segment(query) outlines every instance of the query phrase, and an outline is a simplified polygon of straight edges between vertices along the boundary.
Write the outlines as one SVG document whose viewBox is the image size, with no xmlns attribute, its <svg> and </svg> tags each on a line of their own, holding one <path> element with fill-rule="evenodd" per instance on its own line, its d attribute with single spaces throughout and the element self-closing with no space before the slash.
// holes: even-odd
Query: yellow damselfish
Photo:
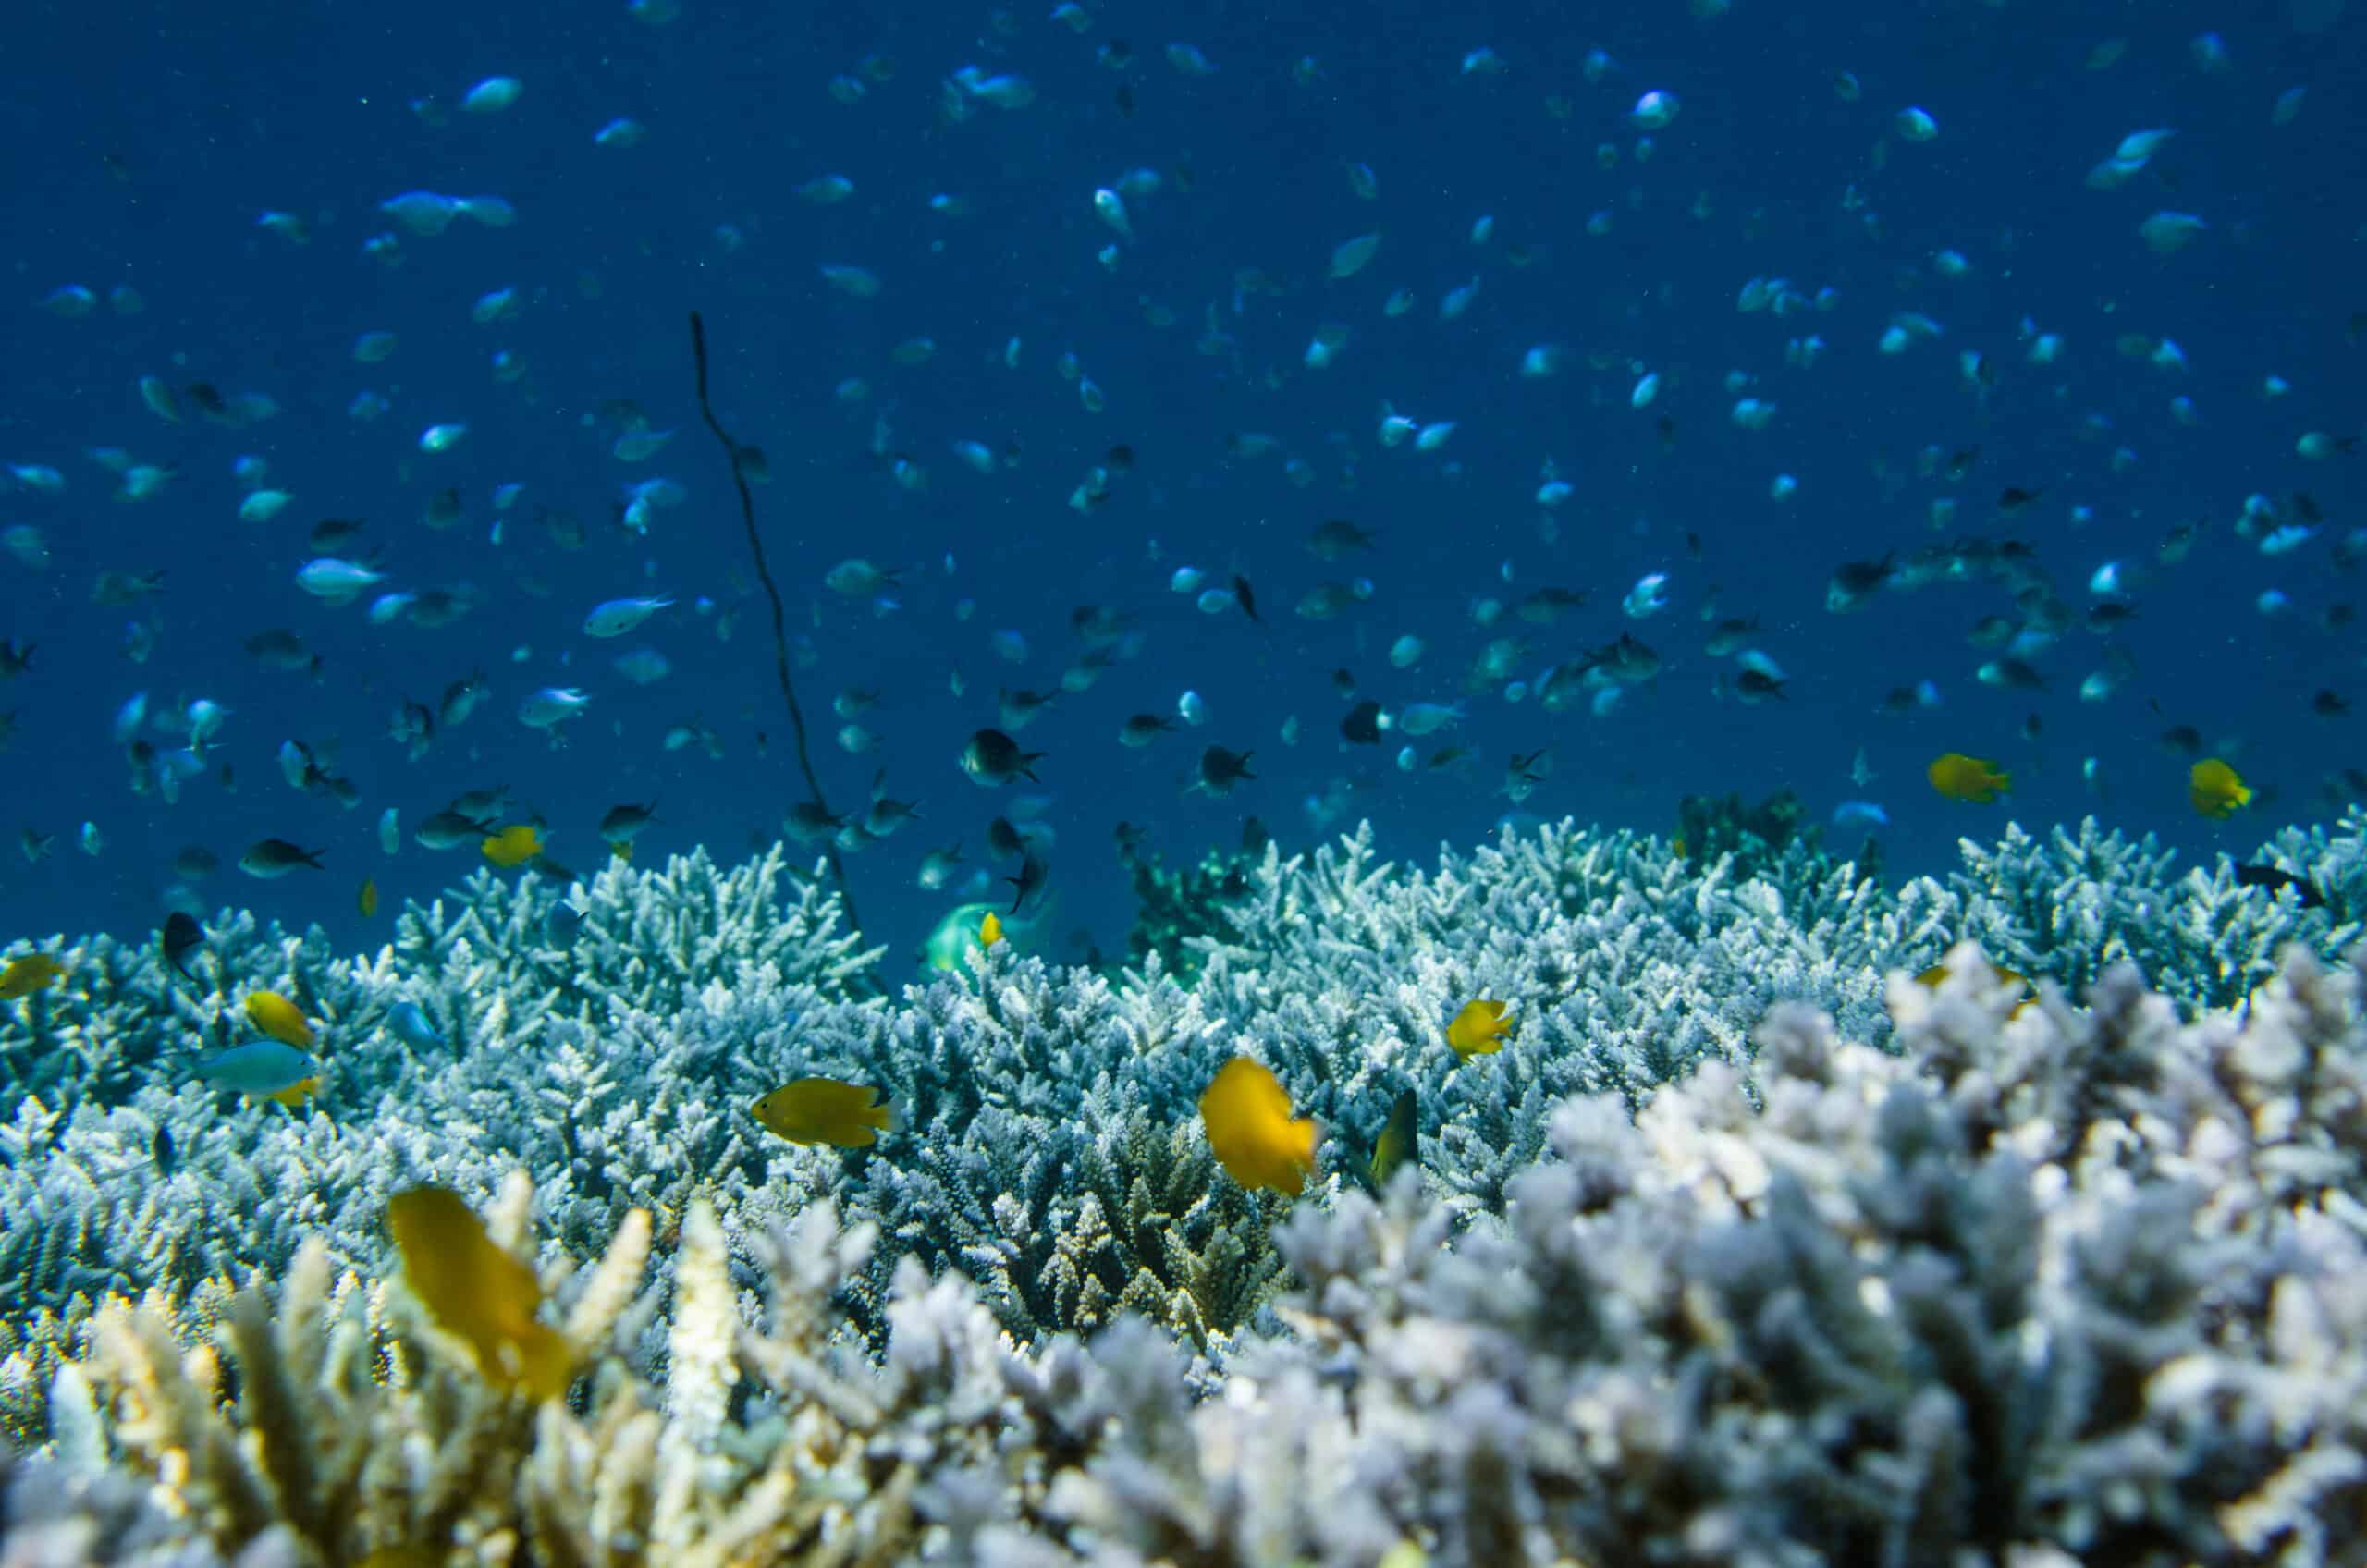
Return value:
<svg viewBox="0 0 2367 1568">
<path fill-rule="evenodd" d="M 406 1284 L 442 1329 L 470 1344 L 487 1380 L 523 1390 L 538 1401 L 562 1398 L 573 1375 L 572 1359 L 562 1335 L 535 1318 L 542 1296 L 533 1269 L 493 1242 L 476 1215 L 457 1194 L 440 1187 L 417 1187 L 395 1194 L 388 1206 L 388 1225 L 402 1256 Z"/>
<path fill-rule="evenodd" d="M 1502 1050 L 1504 1039 L 1510 1036 L 1513 1027 L 1503 1020 L 1508 1004 L 1492 999 L 1477 999 L 1466 1004 L 1449 1023 L 1445 1032 L 1447 1041 L 1462 1060 Z"/>
<path fill-rule="evenodd" d="M 2250 802 L 2254 793 L 2232 766 L 2216 756 L 2196 762 L 2189 770 L 2189 802 L 2198 813 L 2214 819 L 2225 819 Z"/>
<path fill-rule="evenodd" d="M 1971 803 L 1990 803 L 2011 790 L 2011 773 L 2000 770 L 1995 763 L 1961 753 L 1947 753 L 1933 760 L 1927 768 L 1927 778 L 1934 790 L 1947 798 Z"/>
<path fill-rule="evenodd" d="M 982 918 L 978 930 L 978 939 L 982 949 L 989 949 L 1005 939 L 1000 919 L 997 913 L 989 910 Z"/>
<path fill-rule="evenodd" d="M 362 884 L 357 895 L 357 909 L 364 918 L 374 916 L 379 907 L 379 894 L 374 878 L 369 878 Z"/>
<path fill-rule="evenodd" d="M 1227 1062 L 1200 1096 L 1199 1109 L 1212 1153 L 1229 1174 L 1245 1189 L 1269 1189 L 1297 1197 L 1313 1165 L 1318 1129 L 1313 1119 L 1293 1119 L 1288 1095 L 1270 1070 L 1248 1057 L 1236 1057 Z"/>
<path fill-rule="evenodd" d="M 531 861 L 543 852 L 544 843 L 539 831 L 532 824 L 516 824 L 503 828 L 481 840 L 481 851 L 484 859 L 497 866 L 513 868 Z"/>
<path fill-rule="evenodd" d="M 249 992 L 244 1007 L 251 1021 L 259 1031 L 272 1038 L 299 1048 L 309 1047 L 313 1042 L 313 1033 L 300 1008 L 285 997 L 270 989 Z"/>
<path fill-rule="evenodd" d="M 878 1132 L 893 1129 L 892 1109 L 879 1101 L 881 1091 L 874 1086 L 811 1076 L 795 1080 L 758 1098 L 750 1109 L 757 1122 L 790 1141 L 803 1145 L 827 1144 L 842 1148 L 872 1145 Z"/>
<path fill-rule="evenodd" d="M 1386 1188 L 1391 1176 L 1407 1161 L 1417 1158 L 1417 1102 L 1414 1089 L 1406 1088 L 1397 1096 L 1376 1139 L 1368 1167 L 1374 1186 Z"/>
<path fill-rule="evenodd" d="M 63 967 L 55 958 L 43 953 L 31 953 L 11 961 L 0 974 L 0 1001 L 15 1001 L 48 988 L 65 973 Z"/>
</svg>

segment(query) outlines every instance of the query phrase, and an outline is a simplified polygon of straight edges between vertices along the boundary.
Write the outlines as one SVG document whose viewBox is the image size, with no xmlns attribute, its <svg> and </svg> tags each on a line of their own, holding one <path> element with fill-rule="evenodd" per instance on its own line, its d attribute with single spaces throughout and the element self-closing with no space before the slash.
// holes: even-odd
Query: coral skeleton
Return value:
<svg viewBox="0 0 2367 1568">
<path fill-rule="evenodd" d="M 2310 901 L 2085 826 L 1964 848 L 1961 872 L 1885 888 L 1808 839 L 1738 838 L 1704 861 L 1643 837 L 1547 825 L 1416 871 L 1382 864 L 1366 830 L 1308 854 L 1245 857 L 1195 918 L 1104 974 L 994 949 L 890 993 L 823 881 L 771 853 L 729 871 L 698 855 L 559 890 L 480 874 L 358 957 L 226 911 L 185 980 L 151 949 L 104 938 L 42 943 L 66 973 L 0 1018 L 0 1563 L 319 1564 L 1204 1563 L 2349 1563 L 2367 1561 L 2367 991 L 2356 913 L 2367 905 L 2367 817 L 2261 849 L 2319 894 Z M 566 1398 L 540 1401 L 499 1379 L 413 1295 L 385 1222 L 391 1196 L 426 1183 L 457 1191 L 535 1279 L 573 1373 Z M 1321 1128 L 1318 1175 L 1296 1202 L 1234 1184 L 1210 1153 L 1194 1106 L 1219 1066 L 1249 1054 Z M 295 998 L 316 1026 L 324 1091 L 299 1111 L 218 1090 L 194 1072 L 261 987 Z M 802 1074 L 878 1084 L 899 1125 L 864 1149 L 791 1145 L 749 1117 L 754 1098 Z M 1506 1003 L 1505 1048 L 1462 1060 L 1441 1031 L 1476 997 Z M 1417 1157 L 1376 1190 L 1369 1154 L 1392 1102 L 1414 1092 Z M 583 912 L 565 947 L 546 918 L 562 895 Z"/>
</svg>

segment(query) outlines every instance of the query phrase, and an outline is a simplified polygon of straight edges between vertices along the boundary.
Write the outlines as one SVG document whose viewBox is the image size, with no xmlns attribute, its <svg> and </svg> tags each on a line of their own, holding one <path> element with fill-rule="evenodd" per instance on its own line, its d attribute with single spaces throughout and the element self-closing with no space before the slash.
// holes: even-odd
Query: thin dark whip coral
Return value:
<svg viewBox="0 0 2367 1568">
<path fill-rule="evenodd" d="M 778 681 L 790 714 L 797 759 L 815 807 L 826 817 L 833 817 L 811 760 L 806 725 L 792 682 L 782 598 L 769 570 L 755 519 L 753 496 L 743 468 L 743 455 L 748 451 L 724 430 L 712 409 L 708 389 L 708 359 L 703 322 L 698 311 L 689 315 L 698 401 L 705 423 L 727 450 L 742 517 L 745 534 L 757 576 L 769 601 Z M 850 925 L 859 933 L 861 928 L 843 864 L 835 843 L 825 839 L 825 851 Z"/>
</svg>

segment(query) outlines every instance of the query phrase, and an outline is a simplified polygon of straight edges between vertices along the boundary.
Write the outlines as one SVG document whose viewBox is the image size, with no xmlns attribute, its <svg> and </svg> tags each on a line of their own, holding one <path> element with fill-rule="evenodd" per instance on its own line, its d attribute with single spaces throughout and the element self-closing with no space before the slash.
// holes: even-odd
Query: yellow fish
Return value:
<svg viewBox="0 0 2367 1568">
<path fill-rule="evenodd" d="M 283 1089 L 259 1096 L 291 1109 L 300 1108 L 309 1097 L 320 1094 L 323 1081 L 317 1076 L 308 1076 Z"/>
<path fill-rule="evenodd" d="M 1313 1167 L 1318 1128 L 1313 1119 L 1293 1119 L 1288 1095 L 1270 1070 L 1249 1057 L 1234 1057 L 1223 1066 L 1200 1096 L 1199 1109 L 1212 1153 L 1229 1174 L 1245 1189 L 1270 1189 L 1295 1197 L 1302 1192 L 1305 1178 Z"/>
<path fill-rule="evenodd" d="M 1408 1087 L 1396 1098 L 1375 1142 L 1368 1168 L 1374 1186 L 1385 1189 L 1392 1175 L 1408 1160 L 1418 1158 L 1416 1096 L 1414 1090 Z"/>
<path fill-rule="evenodd" d="M 405 1282 L 443 1329 L 470 1343 L 487 1379 L 524 1390 L 538 1401 L 562 1398 L 572 1378 L 571 1359 L 562 1336 L 535 1318 L 542 1296 L 533 1269 L 494 1243 L 475 1214 L 457 1194 L 440 1187 L 417 1187 L 395 1194 L 388 1206 L 388 1225 L 403 1258 Z"/>
<path fill-rule="evenodd" d="M 620 862 L 631 862 L 633 854 L 632 840 L 617 840 L 610 842 L 608 846 L 613 860 Z"/>
<path fill-rule="evenodd" d="M 357 897 L 357 908 L 365 918 L 374 916 L 379 906 L 379 894 L 374 878 L 365 880 L 360 888 Z"/>
<path fill-rule="evenodd" d="M 1947 753 L 1933 760 L 1927 768 L 1927 777 L 1933 790 L 1948 799 L 1973 803 L 1992 803 L 2002 794 L 2010 792 L 2011 773 L 1999 770 L 1995 763 L 1957 753 Z"/>
<path fill-rule="evenodd" d="M 532 824 L 517 824 L 503 828 L 481 840 L 481 852 L 485 860 L 501 868 L 513 868 L 531 861 L 543 852 L 544 842 L 538 830 Z"/>
<path fill-rule="evenodd" d="M 1005 939 L 1000 918 L 994 911 L 988 911 L 982 918 L 978 930 L 978 939 L 982 949 L 989 949 Z"/>
<path fill-rule="evenodd" d="M 250 1020 L 261 1033 L 290 1046 L 301 1048 L 312 1046 L 314 1035 L 300 1008 L 285 997 L 274 991 L 257 990 L 249 993 L 244 1005 Z"/>
<path fill-rule="evenodd" d="M 22 956 L 9 962 L 0 974 L 0 1001 L 15 1001 L 48 988 L 64 974 L 64 967 L 51 955 L 38 952 Z"/>
<path fill-rule="evenodd" d="M 1932 966 L 1918 974 L 1914 978 L 1919 984 L 1931 989 L 1938 989 L 1947 977 L 1949 971 L 1944 962 Z M 2029 987 L 2030 984 L 2027 977 L 2008 968 L 1998 965 L 1990 965 L 1991 972 L 2006 984 Z"/>
<path fill-rule="evenodd" d="M 2024 975 L 2005 966 L 1992 964 L 1987 966 L 1993 975 L 2005 984 L 2021 987 L 2024 994 L 2009 1014 L 2010 1018 L 2018 1019 L 2037 1003 L 2036 986 Z M 1930 989 L 1937 991 L 1948 976 L 1949 969 L 1944 961 L 1914 975 L 1915 982 Z"/>
<path fill-rule="evenodd" d="M 2250 802 L 2254 793 L 2232 766 L 2218 757 L 2210 757 L 2195 763 L 2189 770 L 2189 800 L 2198 813 L 2214 819 L 2225 819 Z"/>
<path fill-rule="evenodd" d="M 1445 1032 L 1447 1042 L 1465 1061 L 1477 1055 L 1501 1051 L 1504 1038 L 1512 1034 L 1512 1026 L 1503 1021 L 1508 1006 L 1503 1002 L 1480 998 L 1466 1005 L 1449 1023 Z"/>
<path fill-rule="evenodd" d="M 790 1141 L 802 1145 L 827 1144 L 841 1147 L 862 1147 L 874 1144 L 877 1132 L 893 1129 L 891 1108 L 878 1101 L 881 1091 L 874 1086 L 811 1076 L 796 1080 L 760 1097 L 751 1106 L 751 1114 L 763 1126 Z"/>
</svg>

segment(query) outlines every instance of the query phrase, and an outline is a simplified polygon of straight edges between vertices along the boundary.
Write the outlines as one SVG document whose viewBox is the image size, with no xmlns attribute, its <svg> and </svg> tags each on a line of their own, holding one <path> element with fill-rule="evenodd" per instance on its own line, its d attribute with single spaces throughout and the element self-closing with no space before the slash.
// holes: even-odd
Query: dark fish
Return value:
<svg viewBox="0 0 2367 1568">
<path fill-rule="evenodd" d="M 1159 735 L 1173 731 L 1176 727 L 1173 722 L 1159 715 L 1136 714 L 1128 717 L 1122 726 L 1121 738 L 1122 745 L 1138 748 L 1147 745 Z"/>
<path fill-rule="evenodd" d="M 1025 853 L 1017 875 L 1002 879 L 1015 888 L 1014 899 L 1009 913 L 1016 914 L 1045 888 L 1049 879 L 1049 863 L 1033 853 Z"/>
<path fill-rule="evenodd" d="M 1310 553 L 1326 561 L 1336 560 L 1351 551 L 1370 550 L 1375 547 L 1378 534 L 1348 519 L 1326 519 L 1308 536 L 1306 547 Z"/>
<path fill-rule="evenodd" d="M 631 841 L 655 821 L 655 811 L 656 802 L 654 799 L 648 805 L 622 804 L 610 808 L 604 815 L 599 825 L 599 835 L 603 840 L 611 844 Z"/>
<path fill-rule="evenodd" d="M 1785 682 L 1755 668 L 1745 668 L 1735 678 L 1735 689 L 1738 698 L 1747 704 L 1753 704 L 1772 698 L 1784 699 Z"/>
<path fill-rule="evenodd" d="M 1024 855 L 1027 846 L 1025 838 L 1007 817 L 998 816 L 989 823 L 987 834 L 989 850 L 997 855 Z"/>
<path fill-rule="evenodd" d="M 1998 505 L 2000 511 L 2010 512 L 2017 511 L 2036 502 L 2044 493 L 2043 489 L 2028 489 L 2009 485 L 2002 491 Z"/>
<path fill-rule="evenodd" d="M 161 955 L 187 980 L 197 983 L 185 962 L 190 953 L 202 947 L 205 940 L 202 929 L 195 919 L 184 912 L 175 911 L 166 915 L 160 939 Z"/>
<path fill-rule="evenodd" d="M 1229 794 L 1239 781 L 1256 779 L 1257 776 L 1250 772 L 1247 766 L 1252 752 L 1233 753 L 1220 746 L 1211 745 L 1205 749 L 1198 769 L 1198 784 L 1208 795 L 1220 797 Z"/>
<path fill-rule="evenodd" d="M 2239 864 L 2234 869 L 2234 878 L 2239 886 L 2265 888 L 2273 897 L 2278 890 L 2292 888 L 2300 906 L 2305 909 L 2320 909 L 2325 907 L 2325 898 L 2312 882 L 2296 874 L 2269 864 Z"/>
<path fill-rule="evenodd" d="M 1237 600 L 1247 618 L 1255 623 L 1262 624 L 1257 611 L 1255 594 L 1251 584 L 1244 575 L 1235 572 L 1231 579 L 1232 586 Z"/>
<path fill-rule="evenodd" d="M 2337 717 L 2346 716 L 2349 710 L 2348 701 L 2330 689 L 2320 689 L 2312 697 L 2312 704 L 2313 713 L 2322 717 Z"/>
<path fill-rule="evenodd" d="M 1355 743 L 1378 745 L 1382 738 L 1379 721 L 1382 709 L 1377 701 L 1367 700 L 1355 705 L 1341 721 L 1340 729 L 1344 739 Z"/>
<path fill-rule="evenodd" d="M 584 913 L 583 909 L 562 898 L 553 904 L 545 914 L 542 925 L 544 939 L 551 947 L 563 949 L 572 947 L 578 936 Z"/>
<path fill-rule="evenodd" d="M 364 525 L 361 521 L 327 518 L 315 524 L 307 537 L 313 551 L 324 554 L 335 554 L 341 550 L 362 533 Z"/>
<path fill-rule="evenodd" d="M 1011 736 L 994 729 L 980 729 L 967 740 L 959 757 L 960 766 L 974 781 L 984 788 L 997 788 L 1021 777 L 1038 783 L 1031 766 L 1049 753 L 1024 752 Z"/>
<path fill-rule="evenodd" d="M 177 1149 L 168 1129 L 159 1122 L 152 1135 L 152 1158 L 161 1177 L 169 1178 L 177 1168 Z"/>
<path fill-rule="evenodd" d="M 325 851 L 305 850 L 294 844 L 274 838 L 265 838 L 251 845 L 239 860 L 239 868 L 248 875 L 265 879 L 277 878 L 300 868 L 325 869 L 319 857 Z"/>
</svg>

